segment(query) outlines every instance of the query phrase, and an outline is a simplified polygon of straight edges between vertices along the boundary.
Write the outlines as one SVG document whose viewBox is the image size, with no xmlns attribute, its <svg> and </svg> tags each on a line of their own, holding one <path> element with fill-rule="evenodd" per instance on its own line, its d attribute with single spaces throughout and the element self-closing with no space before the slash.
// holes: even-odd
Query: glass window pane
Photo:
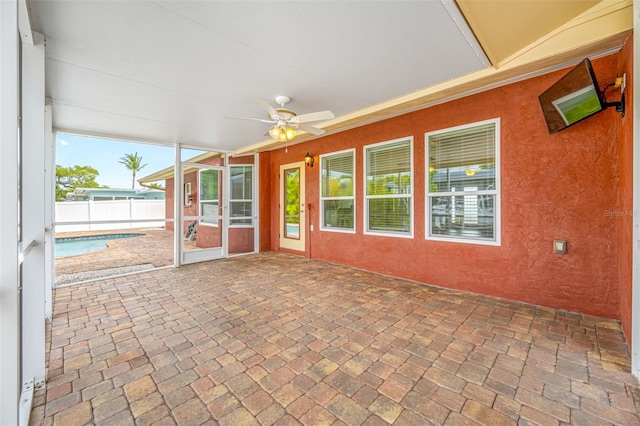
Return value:
<svg viewBox="0 0 640 426">
<path fill-rule="evenodd" d="M 366 231 L 411 234 L 411 219 L 412 173 L 411 140 L 402 140 L 365 148 L 365 160 L 367 223 Z"/>
<path fill-rule="evenodd" d="M 202 201 L 211 200 L 218 200 L 219 182 L 218 175 L 219 177 L 219 170 L 202 170 L 200 173 L 200 198 Z"/>
<path fill-rule="evenodd" d="M 321 156 L 321 202 L 322 210 L 321 229 L 327 229 L 349 231 L 355 230 L 355 211 L 354 206 L 355 202 L 354 198 L 355 190 L 355 166 L 354 162 L 355 154 L 354 150 L 347 151 Z"/>
<path fill-rule="evenodd" d="M 411 194 L 411 146 L 410 141 L 401 141 L 370 148 L 366 149 L 366 178 L 367 182 L 366 189 L 368 195 Z"/>
<path fill-rule="evenodd" d="M 231 166 L 230 175 L 231 173 L 231 199 L 236 200 L 252 200 L 252 166 Z"/>
<path fill-rule="evenodd" d="M 495 163 L 484 165 L 476 165 L 474 169 L 454 168 L 440 169 L 429 172 L 429 192 L 457 192 L 464 191 L 466 187 L 474 187 L 480 190 L 495 190 Z"/>
<path fill-rule="evenodd" d="M 495 240 L 499 230 L 494 209 L 498 200 L 496 151 L 498 144 L 497 120 L 426 135 L 426 147 L 428 151 L 428 210 L 430 214 L 430 235 L 467 239 L 486 240 Z M 480 191 L 487 192 L 489 194 L 473 194 Z"/>
<path fill-rule="evenodd" d="M 403 197 L 401 198 L 370 198 L 367 200 L 368 204 L 368 231 L 394 232 L 399 233 L 410 233 L 411 215 L 410 202 L 410 198 Z"/>
<path fill-rule="evenodd" d="M 238 201 L 234 201 L 230 203 L 231 210 L 230 215 L 232 217 L 239 217 L 252 216 L 252 203 L 250 202 Z"/>
<path fill-rule="evenodd" d="M 285 188 L 285 207 L 284 211 L 285 217 L 285 227 L 284 234 L 286 238 L 299 239 L 300 207 L 299 199 L 300 185 L 300 171 L 299 168 L 285 170 L 285 178 L 284 182 Z"/>
<path fill-rule="evenodd" d="M 321 169 L 322 197 L 333 197 L 354 196 L 354 164 L 353 166 L 354 153 L 351 151 L 328 156 L 323 156 L 321 160 Z"/>
<path fill-rule="evenodd" d="M 354 205 L 353 200 L 323 200 L 323 226 L 327 228 L 332 228 L 352 230 L 354 229 Z"/>
<path fill-rule="evenodd" d="M 494 229 L 494 207 L 496 194 L 488 195 L 453 195 L 449 196 L 429 197 L 431 213 L 431 235 L 454 236 L 476 239 L 491 239 L 495 238 Z"/>
<path fill-rule="evenodd" d="M 464 186 L 474 186 L 481 190 L 488 190 L 495 189 L 495 143 L 496 133 L 495 122 L 484 124 L 452 131 L 429 135 L 428 139 L 429 159 L 429 192 L 440 192 L 461 191 Z"/>
<path fill-rule="evenodd" d="M 203 202 L 200 204 L 201 208 L 200 215 L 204 216 L 200 222 L 204 223 L 218 224 L 218 204 L 216 200 L 216 202 L 212 202 Z"/>
</svg>

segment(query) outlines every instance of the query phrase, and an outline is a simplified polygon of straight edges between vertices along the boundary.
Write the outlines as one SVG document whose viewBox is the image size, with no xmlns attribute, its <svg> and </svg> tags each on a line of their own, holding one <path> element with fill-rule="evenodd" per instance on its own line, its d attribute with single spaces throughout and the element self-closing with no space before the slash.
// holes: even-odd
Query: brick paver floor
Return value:
<svg viewBox="0 0 640 426">
<path fill-rule="evenodd" d="M 51 425 L 204 424 L 237 425 L 306 424 L 360 425 L 395 424 L 578 425 L 640 425 L 635 399 L 639 393 L 631 373 L 628 351 L 619 322 L 422 285 L 417 283 L 289 255 L 271 252 L 116 278 L 56 290 L 54 314 L 50 330 L 47 387 L 36 394 L 31 423 Z"/>
</svg>

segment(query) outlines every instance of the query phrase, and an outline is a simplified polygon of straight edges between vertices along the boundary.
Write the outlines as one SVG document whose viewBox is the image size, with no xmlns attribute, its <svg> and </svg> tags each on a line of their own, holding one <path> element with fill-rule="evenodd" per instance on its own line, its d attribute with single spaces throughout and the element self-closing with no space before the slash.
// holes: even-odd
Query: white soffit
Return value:
<svg viewBox="0 0 640 426">
<path fill-rule="evenodd" d="M 46 36 L 46 86 L 54 106 L 54 128 L 79 132 L 170 143 L 178 141 L 199 146 L 234 150 L 263 141 L 267 124 L 226 119 L 225 116 L 263 117 L 263 112 L 255 103 L 256 98 L 273 102 L 275 95 L 285 94 L 293 98 L 289 107 L 299 113 L 329 109 L 340 116 L 458 77 L 484 69 L 488 63 L 452 2 L 448 1 L 336 2 L 130 1 L 30 1 L 32 27 Z"/>
</svg>

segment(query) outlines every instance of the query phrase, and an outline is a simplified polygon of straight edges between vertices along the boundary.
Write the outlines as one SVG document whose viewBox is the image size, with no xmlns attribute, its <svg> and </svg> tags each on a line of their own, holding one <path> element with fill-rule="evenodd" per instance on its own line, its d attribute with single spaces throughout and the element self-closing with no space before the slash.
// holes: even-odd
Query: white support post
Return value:
<svg viewBox="0 0 640 426">
<path fill-rule="evenodd" d="M 254 252 L 257 253 L 260 251 L 260 206 L 259 202 L 260 198 L 260 166 L 259 168 L 260 160 L 259 153 L 254 153 L 254 162 L 253 193 L 253 202 L 254 210 L 253 214 L 254 218 Z"/>
<path fill-rule="evenodd" d="M 45 220 L 45 291 L 45 316 L 49 321 L 52 317 L 53 305 L 53 286 L 55 279 L 55 234 L 54 230 L 55 218 L 55 137 L 52 127 L 52 108 L 51 99 L 45 99 L 45 125 L 44 134 L 45 140 L 44 147 L 45 169 L 45 193 L 44 204 Z"/>
<path fill-rule="evenodd" d="M 0 208 L 0 420 L 6 424 L 18 424 L 19 417 L 18 410 L 21 391 L 20 338 L 20 304 L 18 254 L 18 234 L 19 218 L 18 214 L 19 186 L 18 150 L 19 134 L 19 95 L 18 18 L 17 1 L 13 0 L 0 1 L 0 196 L 2 200 Z"/>
<path fill-rule="evenodd" d="M 184 196 L 182 186 L 182 175 L 181 152 L 181 145 L 176 142 L 175 147 L 174 176 L 174 247 L 174 267 L 178 267 L 182 264 L 183 242 L 182 219 L 183 213 L 182 200 Z"/>
<path fill-rule="evenodd" d="M 24 245 L 34 242 L 33 249 L 25 256 L 22 266 L 22 338 L 22 367 L 23 381 L 33 379 L 35 387 L 44 385 L 45 377 L 45 211 L 45 196 L 47 188 L 45 186 L 45 145 L 45 56 L 44 37 L 41 33 L 33 32 L 33 44 L 22 43 L 22 142 L 21 159 L 22 241 Z"/>
<path fill-rule="evenodd" d="M 229 230 L 230 202 L 229 202 L 231 190 L 230 175 L 230 168 L 231 154 L 224 154 L 224 168 L 221 185 L 222 190 L 219 196 L 219 202 L 222 206 L 222 215 L 221 234 L 223 258 L 229 258 Z M 198 180 L 199 184 L 200 180 Z"/>
</svg>

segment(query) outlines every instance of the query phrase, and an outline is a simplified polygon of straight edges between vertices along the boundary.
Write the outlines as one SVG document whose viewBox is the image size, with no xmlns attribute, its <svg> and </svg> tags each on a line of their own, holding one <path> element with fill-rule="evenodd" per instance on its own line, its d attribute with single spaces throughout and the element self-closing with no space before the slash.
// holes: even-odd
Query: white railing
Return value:
<svg viewBox="0 0 640 426">
<path fill-rule="evenodd" d="M 65 232 L 95 230 L 104 230 L 149 227 L 164 227 L 165 221 L 165 200 L 131 200 L 95 201 L 82 201 L 56 202 L 55 209 L 56 232 Z M 97 223 L 85 223 L 87 222 L 99 222 Z"/>
</svg>

